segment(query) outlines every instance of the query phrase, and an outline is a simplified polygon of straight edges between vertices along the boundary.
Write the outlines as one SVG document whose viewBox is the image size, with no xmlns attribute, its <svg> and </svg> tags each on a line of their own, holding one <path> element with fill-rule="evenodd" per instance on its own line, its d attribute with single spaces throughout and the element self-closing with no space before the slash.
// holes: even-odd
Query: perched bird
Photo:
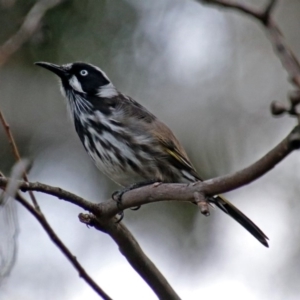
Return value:
<svg viewBox="0 0 300 300">
<path fill-rule="evenodd" d="M 118 184 L 125 187 L 132 184 L 153 181 L 168 183 L 187 183 L 201 180 L 191 163 L 184 149 L 170 129 L 143 106 L 131 98 L 120 93 L 101 69 L 91 64 L 78 62 L 62 65 L 57 65 L 45 62 L 37 62 L 36 65 L 43 67 L 58 75 L 61 80 L 61 90 L 68 103 L 77 133 L 86 150 L 100 170 Z M 264 245 L 268 247 L 267 236 L 245 215 L 227 200 L 220 196 L 208 197 L 209 202 L 214 204 L 224 212 L 229 215 L 239 223 Z"/>
</svg>

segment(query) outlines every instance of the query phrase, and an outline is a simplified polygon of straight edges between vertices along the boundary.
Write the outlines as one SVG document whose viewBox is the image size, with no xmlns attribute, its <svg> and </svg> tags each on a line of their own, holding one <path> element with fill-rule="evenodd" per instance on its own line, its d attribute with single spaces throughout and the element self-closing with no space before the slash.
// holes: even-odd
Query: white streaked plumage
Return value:
<svg viewBox="0 0 300 300">
<path fill-rule="evenodd" d="M 92 109 L 92 105 L 88 102 L 78 95 L 68 91 L 65 91 L 67 100 L 68 100 L 68 109 L 70 112 L 72 118 L 74 118 L 74 113 L 75 115 L 79 114 L 86 113 Z M 62 94 L 64 94 L 64 90 L 62 87 Z"/>
<path fill-rule="evenodd" d="M 125 186 L 134 183 L 144 183 L 152 180 L 166 182 L 194 182 L 201 179 L 191 164 L 183 148 L 170 129 L 139 103 L 117 91 L 104 72 L 95 66 L 79 62 L 63 66 L 42 62 L 36 63 L 53 72 L 61 78 L 72 116 L 75 124 L 75 128 L 85 148 L 99 169 L 118 184 Z M 220 196 L 206 198 L 208 202 L 214 204 L 225 213 L 229 215 L 239 223 L 264 245 L 268 247 L 267 237 L 253 222 L 227 200 Z"/>
</svg>

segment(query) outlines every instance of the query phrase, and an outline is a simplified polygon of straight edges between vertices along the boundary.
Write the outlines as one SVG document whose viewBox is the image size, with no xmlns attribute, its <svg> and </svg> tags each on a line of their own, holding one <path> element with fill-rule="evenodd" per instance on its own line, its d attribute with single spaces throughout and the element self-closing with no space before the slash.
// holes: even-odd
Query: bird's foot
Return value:
<svg viewBox="0 0 300 300">
<path fill-rule="evenodd" d="M 115 223 L 120 223 L 124 217 L 124 211 L 122 210 L 120 210 L 118 214 L 119 217 Z"/>
<path fill-rule="evenodd" d="M 118 223 L 123 219 L 124 215 L 123 209 L 122 206 L 122 198 L 125 193 L 132 190 L 145 186 L 155 183 L 157 183 L 157 180 L 147 180 L 149 181 L 145 181 L 133 184 L 129 186 L 122 189 L 123 190 L 115 191 L 111 196 L 114 201 L 116 201 L 117 208 L 118 208 L 120 212 L 119 213 L 120 217 L 118 221 L 116 222 Z M 131 208 L 131 210 L 137 210 L 141 207 L 140 206 L 136 206 L 138 207 Z"/>
</svg>

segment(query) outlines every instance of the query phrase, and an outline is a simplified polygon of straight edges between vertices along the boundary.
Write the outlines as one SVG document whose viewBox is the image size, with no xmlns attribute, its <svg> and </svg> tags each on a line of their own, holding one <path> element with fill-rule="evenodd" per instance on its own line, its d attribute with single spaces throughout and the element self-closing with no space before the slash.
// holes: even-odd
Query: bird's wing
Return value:
<svg viewBox="0 0 300 300">
<path fill-rule="evenodd" d="M 185 173 L 188 180 L 191 181 L 201 180 L 195 169 L 192 165 L 184 149 L 173 133 L 168 126 L 159 120 L 143 106 L 131 98 L 127 97 L 120 102 L 123 112 L 126 111 L 126 117 L 123 116 L 124 120 L 119 120 L 127 123 L 127 125 L 135 130 L 141 130 L 142 133 L 148 132 L 153 139 L 155 146 L 159 148 L 165 158 L 174 166 Z"/>
<path fill-rule="evenodd" d="M 157 120 L 152 126 L 152 133 L 153 135 L 167 155 L 168 160 L 181 171 L 185 171 L 183 173 L 188 180 L 191 181 L 201 180 L 195 169 L 191 163 L 183 147 L 177 139 L 171 130 L 161 121 Z"/>
</svg>

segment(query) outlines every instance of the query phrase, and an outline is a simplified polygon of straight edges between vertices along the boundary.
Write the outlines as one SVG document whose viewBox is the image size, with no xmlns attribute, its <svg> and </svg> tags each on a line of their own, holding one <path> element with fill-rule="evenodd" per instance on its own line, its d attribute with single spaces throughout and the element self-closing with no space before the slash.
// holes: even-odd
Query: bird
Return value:
<svg viewBox="0 0 300 300">
<path fill-rule="evenodd" d="M 147 109 L 129 96 L 123 94 L 116 88 L 103 70 L 96 66 L 88 63 L 78 62 L 60 65 L 47 62 L 36 62 L 35 64 L 52 72 L 60 78 L 61 92 L 67 101 L 69 110 L 75 126 L 76 131 L 85 149 L 99 170 L 122 187 L 137 186 L 151 182 L 174 183 L 192 183 L 202 180 L 190 161 L 185 150 L 168 126 L 161 121 Z M 268 237 L 252 221 L 230 202 L 222 196 L 216 195 L 207 199 L 208 203 L 213 204 L 240 224 L 262 244 L 268 248 Z"/>
</svg>

